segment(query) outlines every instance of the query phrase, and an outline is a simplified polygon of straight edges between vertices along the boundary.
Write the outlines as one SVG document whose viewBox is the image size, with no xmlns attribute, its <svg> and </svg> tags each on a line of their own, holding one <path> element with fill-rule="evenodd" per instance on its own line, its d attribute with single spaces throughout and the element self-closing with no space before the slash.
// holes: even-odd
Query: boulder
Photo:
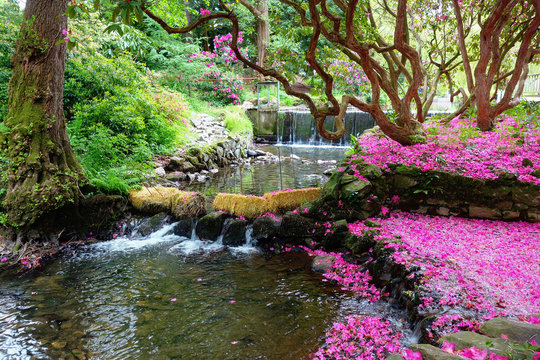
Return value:
<svg viewBox="0 0 540 360">
<path fill-rule="evenodd" d="M 280 225 L 281 223 L 277 221 L 273 218 L 268 216 L 262 216 L 254 220 L 253 225 L 253 229 L 252 236 L 256 241 L 261 242 L 265 242 L 271 240 L 279 234 Z"/>
<path fill-rule="evenodd" d="M 184 173 L 174 171 L 176 172 L 172 172 L 165 175 L 165 179 L 166 179 L 172 182 L 177 182 L 184 181 L 190 178 Z"/>
<path fill-rule="evenodd" d="M 242 245 L 246 243 L 246 239 L 245 232 L 246 232 L 247 220 L 242 219 L 229 218 L 225 220 L 224 224 L 223 245 L 229 246 L 233 246 L 233 247 Z"/>
<path fill-rule="evenodd" d="M 360 197 L 368 193 L 371 188 L 371 183 L 368 181 L 360 180 L 358 179 L 354 181 L 347 184 L 342 187 L 342 193 L 345 198 L 348 198 L 354 195 Z"/>
<path fill-rule="evenodd" d="M 460 356 L 454 355 L 447 353 L 436 347 L 432 345 L 426 344 L 414 344 L 409 347 L 412 351 L 416 352 L 420 352 L 423 360 L 463 360 L 464 358 Z"/>
<path fill-rule="evenodd" d="M 501 217 L 501 213 L 499 210 L 491 208 L 479 206 L 472 206 L 472 204 L 469 208 L 469 216 L 474 218 L 489 219 L 497 219 Z"/>
<path fill-rule="evenodd" d="M 516 321 L 503 318 L 492 318 L 494 319 L 484 322 L 480 329 L 481 332 L 493 338 L 500 338 L 501 335 L 507 335 L 510 340 L 518 342 L 530 342 L 533 340 L 540 344 L 540 325 L 521 321 Z"/>
<path fill-rule="evenodd" d="M 157 167 L 154 171 L 155 175 L 159 177 L 162 177 L 166 175 L 166 172 L 164 168 L 162 167 Z"/>
<path fill-rule="evenodd" d="M 280 231 L 280 235 L 286 238 L 292 238 L 299 239 L 311 236 L 314 226 L 315 222 L 311 219 L 307 218 L 295 213 L 289 212 L 283 216 L 281 223 Z"/>
<path fill-rule="evenodd" d="M 194 222 L 192 218 L 187 218 L 179 220 L 173 229 L 173 233 L 178 236 L 184 237 L 191 238 L 194 225 Z"/>
<path fill-rule="evenodd" d="M 166 166 L 166 170 L 171 171 L 179 171 L 183 169 L 183 166 L 185 161 L 183 158 L 175 156 L 174 156 L 169 159 L 169 163 Z"/>
<path fill-rule="evenodd" d="M 312 271 L 320 273 L 324 273 L 329 269 L 330 269 L 333 264 L 336 260 L 336 257 L 332 255 L 327 254 L 325 255 L 318 255 L 314 257 L 312 262 L 311 269 Z"/>
<path fill-rule="evenodd" d="M 207 215 L 200 218 L 196 226 L 196 233 L 198 237 L 202 240 L 206 240 L 213 241 L 217 240 L 220 234 L 225 220 L 228 216 L 226 213 L 216 212 Z"/>
<path fill-rule="evenodd" d="M 455 349 L 460 350 L 468 348 L 473 347 L 473 346 L 479 349 L 487 349 L 491 352 L 496 353 L 500 355 L 504 355 L 507 350 L 507 341 L 501 338 L 491 338 L 480 334 L 467 331 L 463 331 L 455 333 L 444 336 L 439 339 L 439 342 L 442 343 L 445 341 L 455 344 Z"/>
<path fill-rule="evenodd" d="M 135 229 L 134 234 L 143 236 L 147 236 L 159 229 L 167 222 L 168 218 L 167 214 L 164 212 L 155 215 L 151 217 L 143 219 L 139 225 Z"/>
</svg>

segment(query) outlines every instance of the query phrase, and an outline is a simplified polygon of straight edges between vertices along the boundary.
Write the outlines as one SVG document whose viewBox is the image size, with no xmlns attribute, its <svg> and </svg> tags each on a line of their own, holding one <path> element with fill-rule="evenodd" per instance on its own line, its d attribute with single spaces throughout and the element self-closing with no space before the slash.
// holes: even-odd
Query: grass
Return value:
<svg viewBox="0 0 540 360">
<path fill-rule="evenodd" d="M 224 124 L 227 130 L 233 135 L 241 135 L 246 136 L 250 138 L 253 136 L 253 126 L 251 122 L 247 116 L 242 108 L 235 106 L 228 106 L 222 110 Z"/>
</svg>

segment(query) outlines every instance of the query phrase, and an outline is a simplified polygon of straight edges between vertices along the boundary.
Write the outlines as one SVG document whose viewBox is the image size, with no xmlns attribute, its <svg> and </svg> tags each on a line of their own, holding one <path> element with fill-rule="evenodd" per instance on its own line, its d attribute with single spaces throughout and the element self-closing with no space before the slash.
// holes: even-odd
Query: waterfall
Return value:
<svg viewBox="0 0 540 360">
<path fill-rule="evenodd" d="M 344 120 L 346 133 L 339 141 L 332 141 L 324 139 L 317 131 L 316 125 L 313 116 L 308 111 L 285 111 L 278 114 L 276 127 L 278 144 L 311 145 L 315 146 L 319 145 L 350 146 L 351 135 L 357 136 L 357 135 L 376 125 L 371 115 L 367 113 L 359 111 L 350 111 L 346 113 Z M 328 116 L 323 126 L 328 130 L 335 131 L 334 122 L 334 117 Z"/>
</svg>

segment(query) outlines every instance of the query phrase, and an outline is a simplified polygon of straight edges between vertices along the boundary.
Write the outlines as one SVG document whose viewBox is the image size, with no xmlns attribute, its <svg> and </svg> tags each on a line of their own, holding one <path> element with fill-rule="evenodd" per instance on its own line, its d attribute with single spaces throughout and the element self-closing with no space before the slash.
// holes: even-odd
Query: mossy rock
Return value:
<svg viewBox="0 0 540 360">
<path fill-rule="evenodd" d="M 419 182 L 414 178 L 410 176 L 406 175 L 401 175 L 399 174 L 394 176 L 394 187 L 399 190 L 402 189 L 408 189 L 413 187 L 419 184 Z"/>
<path fill-rule="evenodd" d="M 243 219 L 239 219 L 227 218 L 224 223 L 223 245 L 230 246 L 238 246 L 242 245 L 246 243 L 246 238 L 245 234 L 247 225 L 247 221 Z"/>
<path fill-rule="evenodd" d="M 368 193 L 372 187 L 370 182 L 369 181 L 359 180 L 359 179 L 355 181 L 347 184 L 342 188 L 342 193 L 345 198 L 348 198 L 353 196 L 358 197 L 362 197 Z"/>
<path fill-rule="evenodd" d="M 184 237 L 191 238 L 194 226 L 194 222 L 192 218 L 187 218 L 179 220 L 173 229 L 173 233 L 178 236 Z"/>
<path fill-rule="evenodd" d="M 204 216 L 201 218 L 199 220 L 196 227 L 196 233 L 198 237 L 202 240 L 206 240 L 213 241 L 217 240 L 221 232 L 225 220 L 228 216 L 226 213 L 216 212 Z"/>
<path fill-rule="evenodd" d="M 308 237 L 312 235 L 312 231 L 314 227 L 315 222 L 311 219 L 291 212 L 287 212 L 283 217 L 281 223 L 280 231 L 280 235 L 286 238 L 296 238 L 298 239 Z"/>
<path fill-rule="evenodd" d="M 337 171 L 332 174 L 332 175 L 328 181 L 323 187 L 321 196 L 323 199 L 327 199 L 332 198 L 337 199 L 339 194 L 339 191 L 341 187 L 341 179 L 344 174 L 341 172 L 337 172 Z"/>
<path fill-rule="evenodd" d="M 462 331 L 441 337 L 438 342 L 442 344 L 445 341 L 455 344 L 455 349 L 460 350 L 472 347 L 475 347 L 479 349 L 486 349 L 491 352 L 501 355 L 504 355 L 512 349 L 507 345 L 509 344 L 507 340 L 500 338 L 491 338 L 480 334 L 467 331 Z"/>
<path fill-rule="evenodd" d="M 351 234 L 345 240 L 345 246 L 349 249 L 354 253 L 358 254 L 366 252 L 370 249 L 374 247 L 377 243 L 373 238 L 373 234 L 368 234 L 361 236 Z"/>
<path fill-rule="evenodd" d="M 368 164 L 361 167 L 358 167 L 357 170 L 360 174 L 361 175 L 371 180 L 376 179 L 382 176 L 383 174 L 382 170 L 377 166 L 372 164 Z"/>
<path fill-rule="evenodd" d="M 416 352 L 420 352 L 423 360 L 463 360 L 464 358 L 460 356 L 447 353 L 436 347 L 432 345 L 426 344 L 414 344 L 409 347 L 412 351 Z"/>
<path fill-rule="evenodd" d="M 276 220 L 269 216 L 262 216 L 254 220 L 253 224 L 253 228 L 252 237 L 260 243 L 262 243 L 270 241 L 278 235 L 281 223 L 282 222 Z"/>
<path fill-rule="evenodd" d="M 480 329 L 482 333 L 494 338 L 500 338 L 501 335 L 507 335 L 510 340 L 518 342 L 530 342 L 533 340 L 540 344 L 540 325 L 521 321 L 516 321 L 503 318 L 495 318 L 488 321 L 484 322 Z"/>
</svg>

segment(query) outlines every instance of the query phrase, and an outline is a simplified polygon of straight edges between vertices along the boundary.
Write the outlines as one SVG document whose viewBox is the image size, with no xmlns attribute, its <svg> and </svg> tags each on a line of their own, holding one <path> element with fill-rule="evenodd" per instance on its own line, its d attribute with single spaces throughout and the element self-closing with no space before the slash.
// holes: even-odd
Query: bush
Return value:
<svg viewBox="0 0 540 360">
<path fill-rule="evenodd" d="M 234 106 L 230 106 L 224 109 L 223 116 L 224 124 L 227 129 L 233 135 L 242 135 L 251 138 L 253 134 L 253 126 L 251 122 L 247 116 L 244 110 L 238 107 Z"/>
</svg>

